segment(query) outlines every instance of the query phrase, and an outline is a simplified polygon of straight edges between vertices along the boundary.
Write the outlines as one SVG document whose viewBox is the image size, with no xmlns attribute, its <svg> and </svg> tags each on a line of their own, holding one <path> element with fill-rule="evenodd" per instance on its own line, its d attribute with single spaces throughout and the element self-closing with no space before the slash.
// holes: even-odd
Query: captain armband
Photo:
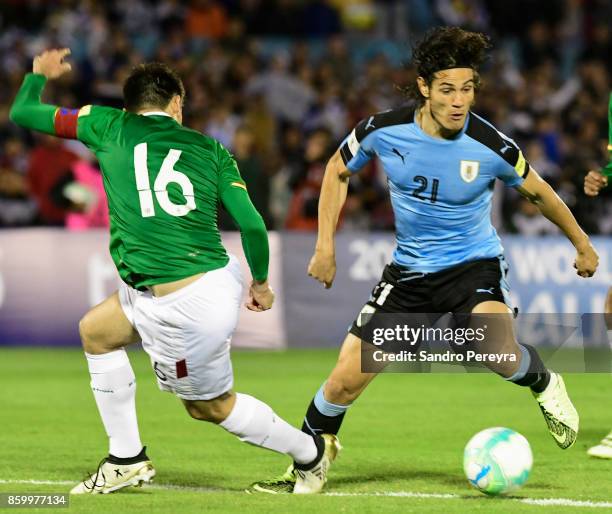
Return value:
<svg viewBox="0 0 612 514">
<path fill-rule="evenodd" d="M 77 135 L 77 122 L 79 114 L 79 109 L 69 109 L 61 107 L 56 109 L 54 117 L 54 126 L 55 134 L 59 137 L 72 139 L 76 139 Z"/>
<path fill-rule="evenodd" d="M 55 135 L 59 137 L 73 139 L 77 139 L 77 123 L 79 117 L 90 114 L 91 110 L 91 104 L 78 109 L 70 109 L 62 107 L 57 108 L 54 115 L 54 125 Z"/>
<path fill-rule="evenodd" d="M 527 177 L 530 168 L 529 164 L 524 157 L 521 151 L 519 149 L 518 155 L 518 159 L 516 165 L 514 166 L 515 170 L 520 177 L 524 179 Z"/>
</svg>

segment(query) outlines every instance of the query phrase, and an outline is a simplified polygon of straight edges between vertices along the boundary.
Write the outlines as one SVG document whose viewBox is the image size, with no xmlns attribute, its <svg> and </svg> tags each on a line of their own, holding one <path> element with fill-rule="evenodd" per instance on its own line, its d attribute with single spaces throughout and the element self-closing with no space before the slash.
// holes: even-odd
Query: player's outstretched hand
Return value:
<svg viewBox="0 0 612 514">
<path fill-rule="evenodd" d="M 71 64 L 62 61 L 70 54 L 70 49 L 66 48 L 61 49 L 51 50 L 45 51 L 41 54 L 35 57 L 33 61 L 33 73 L 44 75 L 47 79 L 53 79 L 57 78 L 71 70 Z"/>
<path fill-rule="evenodd" d="M 591 196 L 597 196 L 602 188 L 606 187 L 609 179 L 598 171 L 591 170 L 585 177 L 584 184 L 584 191 L 586 195 Z"/>
<path fill-rule="evenodd" d="M 331 252 L 325 252 L 316 250 L 310 261 L 308 268 L 308 275 L 312 277 L 316 280 L 324 284 L 325 288 L 327 289 L 331 288 L 336 272 L 335 254 Z"/>
<path fill-rule="evenodd" d="M 576 269 L 579 276 L 586 278 L 593 276 L 598 266 L 599 257 L 595 249 L 589 242 L 585 247 L 578 250 L 574 266 Z"/>
<path fill-rule="evenodd" d="M 258 312 L 268 310 L 271 308 L 275 298 L 274 292 L 270 287 L 267 281 L 260 283 L 253 281 L 251 284 L 249 294 L 250 300 L 245 306 L 250 310 Z"/>
</svg>

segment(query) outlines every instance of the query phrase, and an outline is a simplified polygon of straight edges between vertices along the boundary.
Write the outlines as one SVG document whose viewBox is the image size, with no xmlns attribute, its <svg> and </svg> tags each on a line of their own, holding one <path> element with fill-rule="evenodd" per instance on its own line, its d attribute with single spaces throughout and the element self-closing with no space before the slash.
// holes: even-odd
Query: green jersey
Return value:
<svg viewBox="0 0 612 514">
<path fill-rule="evenodd" d="M 220 200 L 240 226 L 246 256 L 255 280 L 266 280 L 269 254 L 265 225 L 251 203 L 233 157 L 219 142 L 198 132 L 184 127 L 163 111 L 137 114 L 107 107 L 87 106 L 77 110 L 54 108 L 39 103 L 45 80 L 43 76 L 28 74 L 11 110 L 11 118 L 19 124 L 45 132 L 79 139 L 91 149 L 99 161 L 108 200 L 110 220 L 110 253 L 122 279 L 132 287 L 141 288 L 155 284 L 169 282 L 225 266 L 229 259 L 223 246 L 217 224 L 217 210 Z"/>
<path fill-rule="evenodd" d="M 220 196 L 225 188 L 244 185 L 234 160 L 223 146 L 213 139 L 182 126 L 165 113 L 152 113 L 140 115 L 105 107 L 93 106 L 78 116 L 77 137 L 93 151 L 100 163 L 108 199 L 111 229 L 110 253 L 123 280 L 138 287 L 176 280 L 201 272 L 222 267 L 229 261 L 217 227 L 217 209 Z"/>
</svg>

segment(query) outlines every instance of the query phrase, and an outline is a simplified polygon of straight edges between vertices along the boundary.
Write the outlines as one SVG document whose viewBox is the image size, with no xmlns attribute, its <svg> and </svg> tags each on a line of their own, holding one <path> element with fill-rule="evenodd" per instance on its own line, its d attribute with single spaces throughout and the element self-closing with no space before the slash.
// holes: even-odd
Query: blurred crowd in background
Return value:
<svg viewBox="0 0 612 514">
<path fill-rule="evenodd" d="M 410 67 L 411 45 L 433 25 L 455 25 L 489 34 L 495 47 L 482 73 L 483 84 L 474 110 L 518 142 L 531 165 L 554 186 L 590 234 L 612 234 L 612 196 L 608 192 L 593 200 L 582 193 L 582 180 L 588 169 L 598 169 L 607 162 L 607 114 L 612 68 L 612 3 L 608 0 L 178 0 L 95 1 L 91 0 L 2 0 L 0 7 L 0 174 L 0 226 L 66 225 L 78 228 L 107 224 L 102 197 L 96 202 L 70 187 L 74 182 L 89 183 L 94 196 L 98 172 L 95 158 L 78 142 L 37 135 L 13 125 L 8 118 L 9 108 L 34 55 L 47 48 L 70 47 L 73 71 L 59 81 L 49 82 L 43 101 L 69 107 L 98 104 L 122 107 L 121 84 L 136 63 L 153 60 L 165 62 L 178 70 L 187 88 L 183 124 L 220 140 L 234 155 L 254 201 L 270 229 L 315 230 L 318 196 L 325 164 L 352 127 L 363 117 L 407 103 L 399 89 L 415 80 L 415 71 Z M 377 162 L 372 162 L 352 179 L 341 228 L 392 230 L 393 220 L 384 173 Z M 536 208 L 510 189 L 499 188 L 494 210 L 495 223 L 504 231 L 533 235 L 559 232 L 557 228 L 537 214 Z M 71 223 L 71 215 L 89 213 L 85 224 Z M 221 214 L 222 228 L 232 228 L 230 219 Z"/>
</svg>

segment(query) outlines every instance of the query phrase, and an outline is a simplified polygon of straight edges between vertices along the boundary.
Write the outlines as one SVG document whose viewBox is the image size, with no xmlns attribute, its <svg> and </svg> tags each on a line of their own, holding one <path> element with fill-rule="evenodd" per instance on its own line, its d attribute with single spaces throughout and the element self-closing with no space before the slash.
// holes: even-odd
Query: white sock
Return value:
<svg viewBox="0 0 612 514">
<path fill-rule="evenodd" d="M 317 448 L 312 437 L 302 432 L 279 417 L 268 405 L 249 395 L 237 393 L 235 405 L 229 416 L 219 425 L 229 432 L 235 435 L 241 440 L 248 443 L 289 455 L 299 464 L 308 464 L 317 458 Z"/>
<path fill-rule="evenodd" d="M 109 453 L 117 457 L 126 458 L 138 455 L 142 449 L 138 428 L 136 413 L 135 400 L 136 383 L 134 374 L 125 350 L 121 349 L 104 354 L 96 355 L 85 353 L 91 378 L 91 385 L 95 400 L 107 434 L 110 446 Z"/>
</svg>

